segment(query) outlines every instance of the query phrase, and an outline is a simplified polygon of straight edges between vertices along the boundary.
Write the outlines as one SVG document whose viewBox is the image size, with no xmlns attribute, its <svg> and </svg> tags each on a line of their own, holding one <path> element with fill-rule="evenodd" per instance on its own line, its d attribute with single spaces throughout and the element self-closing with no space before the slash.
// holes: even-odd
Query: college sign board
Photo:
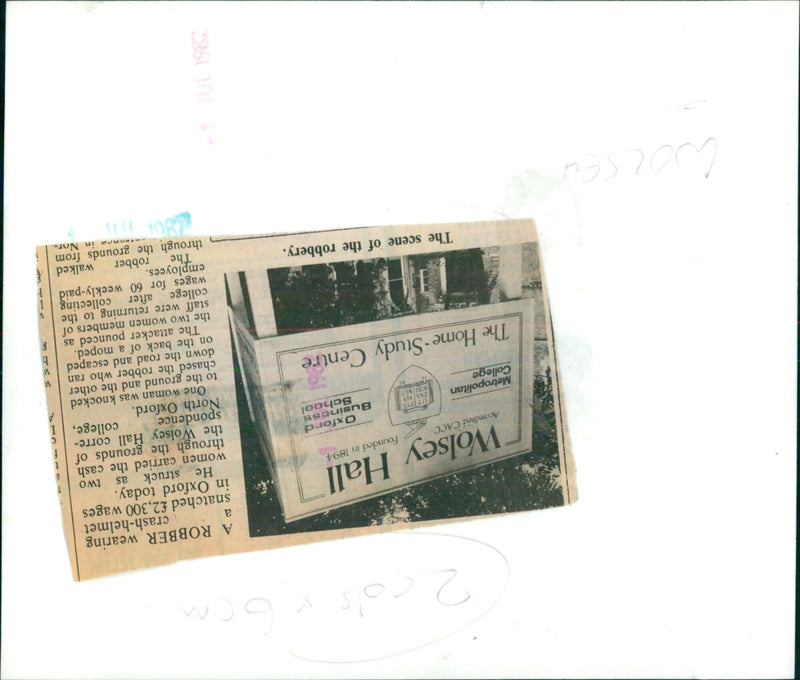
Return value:
<svg viewBox="0 0 800 680">
<path fill-rule="evenodd" d="M 238 322 L 236 339 L 248 379 L 248 397 L 287 522 L 405 487 L 531 451 L 533 368 L 532 351 L 535 301 L 531 298 L 478 307 L 395 318 L 379 322 L 254 340 Z"/>
</svg>

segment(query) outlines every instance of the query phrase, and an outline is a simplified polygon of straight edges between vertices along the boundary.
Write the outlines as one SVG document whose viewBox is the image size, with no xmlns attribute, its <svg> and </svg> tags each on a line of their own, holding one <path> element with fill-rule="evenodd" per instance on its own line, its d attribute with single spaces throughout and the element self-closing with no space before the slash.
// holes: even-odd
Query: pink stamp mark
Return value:
<svg viewBox="0 0 800 680">
<path fill-rule="evenodd" d="M 213 116 L 207 105 L 213 103 L 213 86 L 212 82 L 208 30 L 192 31 L 192 55 L 195 72 L 196 99 L 200 113 L 200 131 L 205 134 L 207 143 L 213 145 L 212 128 L 214 127 Z"/>
<path fill-rule="evenodd" d="M 308 360 L 309 364 L 306 368 L 308 385 L 310 390 L 323 389 L 327 386 L 324 374 L 325 364 L 319 354 L 315 356 L 307 355 L 304 358 Z M 321 399 L 311 403 L 312 409 L 319 409 L 319 417 L 326 417 L 331 415 L 328 409 L 330 402 L 329 396 L 327 394 Z M 332 461 L 331 454 L 337 451 L 336 446 L 322 446 L 318 448 L 318 453 L 327 457 L 327 467 L 332 467 Z M 332 431 L 334 425 L 330 424 L 326 432 Z"/>
</svg>

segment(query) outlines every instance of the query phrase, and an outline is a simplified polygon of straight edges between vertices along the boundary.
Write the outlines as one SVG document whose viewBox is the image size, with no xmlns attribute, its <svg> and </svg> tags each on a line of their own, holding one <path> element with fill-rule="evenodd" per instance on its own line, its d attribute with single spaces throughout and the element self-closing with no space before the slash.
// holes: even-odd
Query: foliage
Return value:
<svg viewBox="0 0 800 680">
<path fill-rule="evenodd" d="M 386 268 L 386 260 L 375 260 L 303 266 L 299 268 L 284 268 L 267 270 L 272 295 L 275 318 L 279 334 L 291 333 L 300 331 L 336 327 L 379 320 L 391 316 L 391 307 L 386 298 L 381 275 Z"/>
</svg>

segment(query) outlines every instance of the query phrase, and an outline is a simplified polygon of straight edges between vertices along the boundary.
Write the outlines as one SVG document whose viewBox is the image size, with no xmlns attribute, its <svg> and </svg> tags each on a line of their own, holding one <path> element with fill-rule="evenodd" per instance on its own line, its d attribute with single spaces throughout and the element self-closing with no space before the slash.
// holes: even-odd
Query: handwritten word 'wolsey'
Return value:
<svg viewBox="0 0 800 680">
<path fill-rule="evenodd" d="M 564 173 L 575 172 L 584 184 L 597 180 L 605 181 L 624 176 L 658 176 L 674 163 L 675 168 L 687 172 L 701 172 L 707 180 L 715 163 L 718 146 L 716 138 L 709 137 L 699 146 L 691 142 L 685 142 L 678 145 L 664 144 L 651 151 L 646 152 L 637 148 L 619 152 L 610 153 L 601 158 L 593 154 L 588 154 L 585 162 L 569 162 L 564 169 Z"/>
</svg>

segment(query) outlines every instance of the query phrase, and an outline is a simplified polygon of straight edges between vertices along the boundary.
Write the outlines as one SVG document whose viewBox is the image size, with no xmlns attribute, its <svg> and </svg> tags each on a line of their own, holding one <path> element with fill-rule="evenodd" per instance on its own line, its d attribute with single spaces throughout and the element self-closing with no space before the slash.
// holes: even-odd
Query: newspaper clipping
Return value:
<svg viewBox="0 0 800 680">
<path fill-rule="evenodd" d="M 270 548 L 464 518 L 560 506 L 576 501 L 577 496 L 545 283 L 533 220 L 491 222 L 363 228 L 284 235 L 99 241 L 38 247 L 37 256 L 42 354 L 53 454 L 73 577 L 78 580 L 195 557 Z"/>
</svg>

